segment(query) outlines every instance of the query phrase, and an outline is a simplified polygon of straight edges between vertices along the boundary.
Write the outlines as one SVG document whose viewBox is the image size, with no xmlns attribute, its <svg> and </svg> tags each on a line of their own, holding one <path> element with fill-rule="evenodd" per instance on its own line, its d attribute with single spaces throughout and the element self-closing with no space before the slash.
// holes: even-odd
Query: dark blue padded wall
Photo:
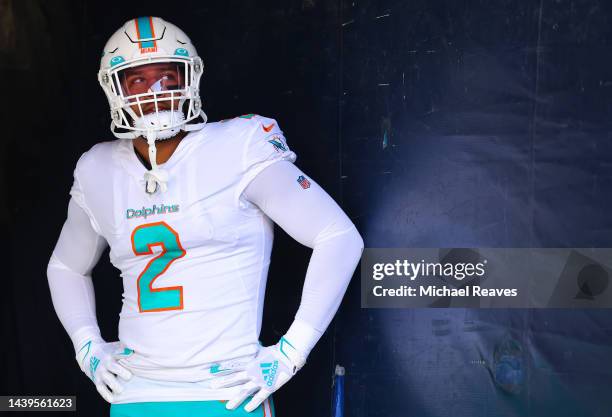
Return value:
<svg viewBox="0 0 612 417">
<path fill-rule="evenodd" d="M 346 1 L 342 10 L 341 143 L 344 205 L 355 217 L 369 247 L 612 247 L 612 142 L 610 137 L 612 109 L 612 4 L 604 1 L 495 1 Z M 445 417 L 534 416 L 579 417 L 612 415 L 612 314 L 605 310 L 360 310 L 357 282 L 353 284 L 335 328 L 337 361 L 346 366 L 346 416 L 392 416 Z"/>
</svg>

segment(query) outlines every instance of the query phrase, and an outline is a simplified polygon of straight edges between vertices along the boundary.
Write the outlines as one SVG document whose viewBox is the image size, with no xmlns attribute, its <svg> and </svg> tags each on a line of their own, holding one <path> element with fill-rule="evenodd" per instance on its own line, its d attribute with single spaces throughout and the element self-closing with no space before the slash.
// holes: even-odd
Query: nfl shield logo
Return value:
<svg viewBox="0 0 612 417">
<path fill-rule="evenodd" d="M 310 182 L 302 175 L 300 175 L 297 180 L 297 181 L 301 186 L 304 189 L 308 189 L 310 186 Z"/>
</svg>

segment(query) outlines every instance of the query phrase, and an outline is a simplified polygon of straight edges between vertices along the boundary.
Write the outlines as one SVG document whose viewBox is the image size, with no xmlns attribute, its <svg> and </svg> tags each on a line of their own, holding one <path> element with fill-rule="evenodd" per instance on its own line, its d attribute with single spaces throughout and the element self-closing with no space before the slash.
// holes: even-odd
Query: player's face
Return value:
<svg viewBox="0 0 612 417">
<path fill-rule="evenodd" d="M 184 73 L 180 70 L 185 67 L 176 63 L 153 63 L 125 69 L 119 73 L 119 78 L 124 96 L 144 95 L 137 98 L 133 97 L 128 100 L 134 102 L 155 98 L 170 98 L 172 90 L 180 90 L 184 88 Z M 132 110 L 139 116 L 155 112 L 155 102 L 144 103 L 131 105 Z M 178 111 L 179 100 L 162 100 L 157 102 L 157 107 L 159 111 L 173 109 Z"/>
</svg>

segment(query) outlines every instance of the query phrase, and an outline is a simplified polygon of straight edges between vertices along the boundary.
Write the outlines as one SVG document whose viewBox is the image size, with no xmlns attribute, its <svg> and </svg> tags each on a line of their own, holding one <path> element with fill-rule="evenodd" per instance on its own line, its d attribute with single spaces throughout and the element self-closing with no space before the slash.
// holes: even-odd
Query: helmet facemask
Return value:
<svg viewBox="0 0 612 417">
<path fill-rule="evenodd" d="M 125 110 L 133 120 L 133 126 L 138 129 L 158 131 L 157 136 L 158 140 L 166 139 L 176 135 L 186 120 L 182 109 L 186 99 L 185 80 L 188 75 L 188 67 L 186 63 L 170 62 L 160 62 L 125 68 L 115 73 L 117 89 L 129 105 Z"/>
<path fill-rule="evenodd" d="M 188 123 L 201 116 L 206 122 L 206 115 L 202 112 L 198 88 L 203 66 L 200 58 L 155 57 L 131 62 L 124 65 L 117 65 L 100 73 L 100 82 L 109 99 L 112 119 L 111 129 L 116 136 L 125 138 L 146 137 L 148 133 L 155 132 L 157 141 L 175 136 L 181 130 L 192 130 Z M 125 131 L 118 133 L 117 128 Z"/>
</svg>

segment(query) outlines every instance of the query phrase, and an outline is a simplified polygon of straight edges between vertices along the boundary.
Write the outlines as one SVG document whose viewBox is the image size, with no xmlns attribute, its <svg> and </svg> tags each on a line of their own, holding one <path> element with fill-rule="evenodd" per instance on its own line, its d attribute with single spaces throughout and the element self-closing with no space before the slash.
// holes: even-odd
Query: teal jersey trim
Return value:
<svg viewBox="0 0 612 417">
<path fill-rule="evenodd" d="M 187 416 L 192 417 L 274 417 L 275 413 L 272 395 L 251 413 L 244 411 L 244 407 L 252 397 L 250 397 L 237 408 L 234 410 L 229 410 L 225 407 L 226 401 L 213 400 L 211 401 L 184 401 L 162 402 L 150 402 L 119 404 L 111 404 L 110 411 L 110 417 L 183 417 Z"/>
</svg>

